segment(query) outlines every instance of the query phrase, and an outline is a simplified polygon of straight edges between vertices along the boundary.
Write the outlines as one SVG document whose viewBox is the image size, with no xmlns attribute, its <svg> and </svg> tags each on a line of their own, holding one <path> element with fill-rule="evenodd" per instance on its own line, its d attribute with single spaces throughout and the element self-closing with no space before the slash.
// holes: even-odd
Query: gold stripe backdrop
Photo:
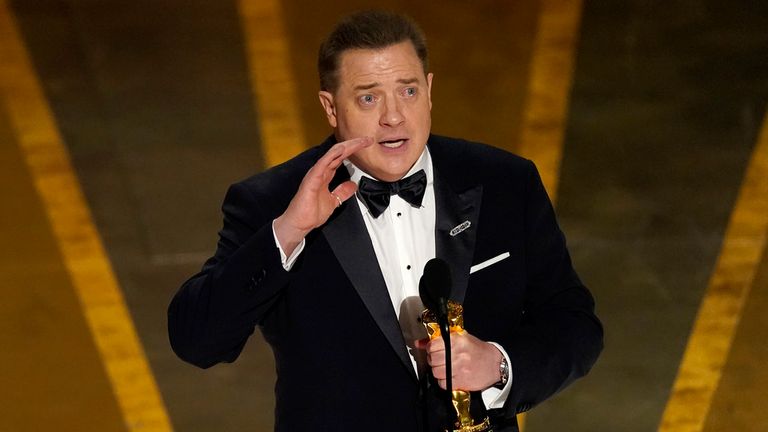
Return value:
<svg viewBox="0 0 768 432">
<path fill-rule="evenodd" d="M 542 0 L 533 52 L 526 104 L 518 153 L 534 161 L 539 169 L 546 189 L 552 201 L 556 201 L 563 148 L 564 131 L 567 118 L 568 103 L 573 77 L 576 43 L 578 38 L 582 7 L 582 0 Z"/>
<path fill-rule="evenodd" d="M 262 141 L 262 149 L 266 167 L 271 167 L 287 160 L 306 149 L 306 140 L 297 99 L 297 83 L 290 66 L 289 43 L 285 30 L 282 10 L 278 0 L 238 0 L 238 7 L 246 42 L 249 73 L 255 101 Z"/>
<path fill-rule="evenodd" d="M 7 110 L 38 192 L 41 198 L 70 276 L 124 417 L 127 428 L 134 431 L 170 431 L 171 427 L 166 411 L 111 266 L 70 162 L 69 157 L 17 29 L 11 12 L 4 0 L 0 0 L 0 83 Z"/>
<path fill-rule="evenodd" d="M 768 116 L 767 112 L 728 225 L 716 266 L 709 283 L 695 322 L 667 405 L 658 430 L 662 432 L 700 432 L 703 428 L 738 326 L 745 300 L 750 292 L 768 237 Z"/>
</svg>

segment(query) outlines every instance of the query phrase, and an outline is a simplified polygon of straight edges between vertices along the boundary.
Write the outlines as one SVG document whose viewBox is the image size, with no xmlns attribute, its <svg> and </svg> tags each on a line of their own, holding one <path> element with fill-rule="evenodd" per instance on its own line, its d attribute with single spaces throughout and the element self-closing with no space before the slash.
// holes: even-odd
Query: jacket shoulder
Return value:
<svg viewBox="0 0 768 432">
<path fill-rule="evenodd" d="M 436 135 L 431 135 L 429 142 L 430 153 L 438 169 L 453 173 L 460 172 L 465 174 L 461 177 L 467 177 L 479 179 L 482 183 L 489 182 L 505 182 L 510 181 L 517 182 L 526 180 L 536 168 L 532 161 L 503 149 L 482 143 Z"/>
</svg>

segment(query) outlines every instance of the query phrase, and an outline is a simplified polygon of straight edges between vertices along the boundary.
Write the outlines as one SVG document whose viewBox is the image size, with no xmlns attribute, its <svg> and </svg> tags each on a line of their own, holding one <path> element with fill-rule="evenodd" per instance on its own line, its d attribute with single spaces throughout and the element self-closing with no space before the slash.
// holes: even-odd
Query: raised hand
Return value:
<svg viewBox="0 0 768 432">
<path fill-rule="evenodd" d="M 347 181 L 337 186 L 333 191 L 329 191 L 329 185 L 342 161 L 359 150 L 373 144 L 373 139 L 369 137 L 362 137 L 338 143 L 326 152 L 305 175 L 296 193 L 284 213 L 275 220 L 274 229 L 281 247 L 286 255 L 290 255 L 308 233 L 326 222 L 336 208 L 349 198 L 354 195 L 357 187 L 353 182 Z"/>
</svg>

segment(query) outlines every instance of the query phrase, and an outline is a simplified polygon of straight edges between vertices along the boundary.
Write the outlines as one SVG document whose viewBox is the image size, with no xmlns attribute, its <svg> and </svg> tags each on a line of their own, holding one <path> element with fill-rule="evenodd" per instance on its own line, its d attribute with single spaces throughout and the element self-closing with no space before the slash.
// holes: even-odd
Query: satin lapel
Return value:
<svg viewBox="0 0 768 432">
<path fill-rule="evenodd" d="M 343 204 L 321 230 L 328 242 L 346 274 L 377 324 L 413 378 L 417 380 L 394 309 L 369 236 L 359 208 L 353 196 Z"/>
<path fill-rule="evenodd" d="M 470 269 L 474 253 L 476 236 L 482 193 L 482 185 L 478 185 L 458 194 L 451 188 L 445 176 L 435 167 L 434 185 L 437 213 L 436 218 L 436 255 L 447 262 L 451 270 L 453 285 L 451 293 L 451 298 L 459 303 L 463 303 L 468 283 Z"/>
</svg>

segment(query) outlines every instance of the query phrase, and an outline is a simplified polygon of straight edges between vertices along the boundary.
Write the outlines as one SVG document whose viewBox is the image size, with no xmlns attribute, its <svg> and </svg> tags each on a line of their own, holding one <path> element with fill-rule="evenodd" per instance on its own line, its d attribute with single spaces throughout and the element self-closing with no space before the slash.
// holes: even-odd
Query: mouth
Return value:
<svg viewBox="0 0 768 432">
<path fill-rule="evenodd" d="M 401 147 L 402 145 L 406 143 L 407 139 L 405 138 L 394 138 L 396 139 L 392 139 L 379 141 L 379 144 L 382 145 L 387 148 L 391 149 L 395 149 Z"/>
</svg>

